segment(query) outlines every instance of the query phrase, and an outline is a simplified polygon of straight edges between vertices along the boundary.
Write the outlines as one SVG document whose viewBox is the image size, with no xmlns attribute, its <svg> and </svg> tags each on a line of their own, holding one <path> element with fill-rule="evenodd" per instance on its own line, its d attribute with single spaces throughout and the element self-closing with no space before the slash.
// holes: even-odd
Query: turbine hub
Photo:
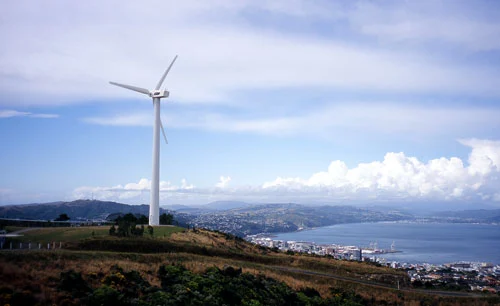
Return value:
<svg viewBox="0 0 500 306">
<path fill-rule="evenodd" d="M 155 98 L 165 98 L 169 96 L 169 91 L 165 90 L 154 90 L 149 93 L 150 97 Z"/>
</svg>

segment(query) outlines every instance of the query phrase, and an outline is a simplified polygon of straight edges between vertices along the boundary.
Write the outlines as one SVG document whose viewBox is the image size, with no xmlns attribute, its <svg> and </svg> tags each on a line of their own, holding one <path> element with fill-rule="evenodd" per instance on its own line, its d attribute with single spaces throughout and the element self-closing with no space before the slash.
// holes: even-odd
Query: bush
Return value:
<svg viewBox="0 0 500 306">
<path fill-rule="evenodd" d="M 125 304 L 123 300 L 123 296 L 120 292 L 113 288 L 107 285 L 103 285 L 95 290 L 93 292 L 89 297 L 89 305 L 100 305 L 113 306 L 117 306 Z"/>
<path fill-rule="evenodd" d="M 60 277 L 60 281 L 58 287 L 60 290 L 69 292 L 76 297 L 80 297 L 85 296 L 87 292 L 91 290 L 90 288 L 83 278 L 80 272 L 75 272 L 74 270 L 70 270 L 66 272 L 61 272 Z"/>
<path fill-rule="evenodd" d="M 285 284 L 262 275 L 255 276 L 248 273 L 242 273 L 241 267 L 237 269 L 231 266 L 226 266 L 222 269 L 215 267 L 209 268 L 202 274 L 196 274 L 179 265 L 163 265 L 159 267 L 157 274 L 161 282 L 161 288 L 152 286 L 136 271 L 126 272 L 117 265 L 111 267 L 109 274 L 92 277 L 94 284 L 101 277 L 100 286 L 94 289 L 90 288 L 82 277 L 81 273 L 71 270 L 61 273 L 58 288 L 63 291 L 71 293 L 71 295 L 59 295 L 56 302 L 61 305 L 72 305 L 76 304 L 89 305 L 180 305 L 248 305 L 252 306 L 267 305 L 306 305 L 310 306 L 321 305 L 348 305 L 353 306 L 362 305 L 363 301 L 360 297 L 351 292 L 339 291 L 332 291 L 333 298 L 329 299 L 322 299 L 319 293 L 313 288 L 304 288 L 297 292 L 293 290 Z M 1 301 L 15 305 L 36 305 L 35 295 L 28 291 L 16 292 L 4 288 L 0 293 L 0 298 L 4 295 L 9 298 Z M 76 300 L 70 296 L 80 298 Z"/>
</svg>

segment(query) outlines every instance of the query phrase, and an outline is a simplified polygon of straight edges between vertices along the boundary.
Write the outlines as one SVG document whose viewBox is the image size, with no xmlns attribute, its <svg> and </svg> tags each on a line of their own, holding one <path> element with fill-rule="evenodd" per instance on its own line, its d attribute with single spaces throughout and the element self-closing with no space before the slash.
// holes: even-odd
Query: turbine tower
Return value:
<svg viewBox="0 0 500 306">
<path fill-rule="evenodd" d="M 153 136 L 152 170 L 150 207 L 149 220 L 149 225 L 153 226 L 155 225 L 159 225 L 159 167 L 160 163 L 159 159 L 160 145 L 160 128 L 161 128 L 165 141 L 168 144 L 167 140 L 160 116 L 160 102 L 161 98 L 167 98 L 170 92 L 165 89 L 160 90 L 161 87 L 166 77 L 177 58 L 177 54 L 169 66 L 166 70 L 153 91 L 148 90 L 143 88 L 112 82 L 110 84 L 132 90 L 150 96 L 153 101 L 154 113 Z"/>
</svg>

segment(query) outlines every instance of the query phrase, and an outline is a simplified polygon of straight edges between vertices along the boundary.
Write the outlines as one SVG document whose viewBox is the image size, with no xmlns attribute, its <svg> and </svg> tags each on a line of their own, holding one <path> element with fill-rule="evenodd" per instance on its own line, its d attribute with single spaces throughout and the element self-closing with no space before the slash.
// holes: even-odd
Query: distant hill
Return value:
<svg viewBox="0 0 500 306">
<path fill-rule="evenodd" d="M 77 218 L 84 219 L 105 219 L 110 213 L 128 213 L 149 215 L 149 205 L 128 205 L 109 201 L 87 200 L 77 200 L 69 202 L 57 202 L 38 204 L 13 205 L 0 207 L 0 218 L 7 218 L 31 219 L 44 220 L 52 220 L 56 218 L 61 214 L 66 213 L 73 221 Z"/>
<path fill-rule="evenodd" d="M 435 215 L 436 217 L 445 218 L 452 218 L 456 219 L 483 222 L 500 222 L 500 209 L 479 209 L 477 210 L 450 211 L 437 212 Z"/>
<path fill-rule="evenodd" d="M 243 202 L 237 201 L 215 201 L 213 202 L 212 202 L 202 206 L 203 208 L 207 208 L 209 209 L 222 211 L 225 210 L 237 209 L 242 208 L 246 208 L 252 206 L 251 204 Z"/>
<path fill-rule="evenodd" d="M 271 233 L 282 232 L 289 232 L 305 228 L 310 228 L 345 223 L 352 223 L 386 221 L 413 220 L 412 215 L 393 210 L 386 212 L 371 210 L 350 206 L 307 206 L 293 203 L 281 204 L 267 204 L 251 205 L 244 207 L 198 215 L 193 218 L 192 223 L 197 227 L 212 229 L 234 234 L 239 236 L 243 236 L 265 232 Z"/>
<path fill-rule="evenodd" d="M 205 213 L 213 211 L 213 210 L 208 207 L 203 207 L 206 205 L 198 206 L 191 206 L 176 204 L 172 204 L 174 205 L 168 205 L 160 206 L 163 208 L 167 210 L 175 211 L 177 212 L 191 214 L 198 214 Z"/>
<path fill-rule="evenodd" d="M 224 211 L 228 210 L 244 208 L 260 204 L 250 204 L 245 202 L 237 201 L 215 201 L 207 204 L 199 205 L 195 206 L 191 206 L 176 204 L 163 206 L 164 208 L 181 212 L 193 214 L 200 214 L 213 212 L 218 211 Z"/>
<path fill-rule="evenodd" d="M 265 232 L 273 233 L 280 232 L 291 232 L 299 229 L 326 226 L 335 224 L 386 221 L 414 220 L 415 216 L 404 210 L 399 210 L 393 207 L 361 207 L 341 205 L 337 206 L 324 205 L 320 206 L 309 206 L 291 203 L 281 204 L 252 204 L 235 201 L 218 201 L 196 207 L 180 205 L 165 206 L 160 208 L 160 213 L 169 213 L 173 214 L 175 222 L 182 226 L 193 225 L 197 227 L 212 229 L 234 234 L 240 236 Z M 123 214 L 127 213 L 149 215 L 149 205 L 130 205 L 109 201 L 87 200 L 78 200 L 69 202 L 56 202 L 41 204 L 28 204 L 22 205 L 0 206 L 0 218 L 47 220 L 53 220 L 61 214 L 67 214 L 72 220 L 91 219 L 105 219 L 111 214 Z M 462 211 L 444 211 L 435 213 L 426 219 L 439 222 L 468 222 L 495 223 L 500 221 L 500 209 L 486 210 L 485 209 Z"/>
<path fill-rule="evenodd" d="M 396 208 L 400 210 L 404 210 L 416 215 L 423 216 L 433 216 L 437 213 L 446 212 L 455 212 L 477 210 L 491 210 L 499 207 L 486 203 L 481 203 L 465 201 L 448 202 L 444 201 L 419 201 L 421 202 L 404 203 L 406 202 L 399 203 L 387 204 L 387 206 L 391 206 Z"/>
<path fill-rule="evenodd" d="M 178 204 L 171 204 L 173 205 L 168 205 L 160 206 L 168 210 L 175 210 L 177 211 L 188 210 L 199 209 L 196 207 L 190 206 Z"/>
</svg>

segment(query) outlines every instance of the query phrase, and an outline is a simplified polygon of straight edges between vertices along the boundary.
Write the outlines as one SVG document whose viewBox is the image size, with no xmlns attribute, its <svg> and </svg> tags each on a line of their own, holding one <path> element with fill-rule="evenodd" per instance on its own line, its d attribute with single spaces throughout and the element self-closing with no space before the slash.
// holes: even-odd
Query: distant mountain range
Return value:
<svg viewBox="0 0 500 306">
<path fill-rule="evenodd" d="M 118 212 L 149 215 L 149 205 L 128 205 L 109 201 L 87 200 L 78 200 L 69 202 L 55 202 L 39 204 L 30 204 L 18 205 L 0 206 L 0 218 L 7 218 L 29 219 L 44 220 L 52 220 L 56 218 L 61 214 L 66 213 L 72 220 L 79 219 L 105 219 L 109 214 Z"/>
<path fill-rule="evenodd" d="M 483 222 L 500 222 L 500 209 L 481 209 L 477 210 L 453 211 L 436 212 L 435 217 L 442 218 L 464 220 Z"/>
<path fill-rule="evenodd" d="M 233 233 L 241 236 L 263 232 L 286 232 L 304 228 L 318 227 L 344 223 L 414 220 L 414 219 L 442 222 L 459 222 L 500 223 L 500 209 L 486 210 L 447 211 L 437 212 L 422 219 L 404 209 L 399 210 L 393 207 L 381 207 L 373 206 L 365 207 L 349 206 L 345 205 L 339 206 L 324 205 L 320 206 L 310 206 L 298 204 L 252 204 L 235 201 L 218 201 L 195 207 L 179 205 L 165 206 L 160 208 L 160 213 L 173 213 L 175 221 L 182 225 L 193 225 Z M 87 200 L 78 200 L 69 202 L 55 202 L 39 204 L 0 206 L 0 218 L 42 220 L 53 220 L 61 214 L 67 214 L 72 220 L 105 219 L 111 214 L 126 213 L 149 215 L 149 205 L 130 205 L 109 201 Z"/>
<path fill-rule="evenodd" d="M 249 207 L 253 205 L 245 202 L 237 201 L 216 201 L 203 205 L 194 206 L 180 205 L 178 204 L 163 206 L 164 208 L 181 212 L 192 213 L 201 213 L 217 211 L 222 211 L 241 208 Z"/>
<path fill-rule="evenodd" d="M 302 229 L 325 226 L 344 223 L 353 223 L 387 221 L 394 221 L 409 220 L 414 219 L 412 215 L 404 213 L 394 210 L 387 212 L 372 210 L 351 206 L 307 206 L 299 204 L 290 203 L 286 204 L 276 203 L 274 204 L 268 204 L 250 205 L 243 207 L 222 211 L 216 211 L 198 215 L 192 221 L 195 226 L 227 232 L 242 236 L 266 232 L 270 233 L 281 232 L 289 232 Z"/>
</svg>

